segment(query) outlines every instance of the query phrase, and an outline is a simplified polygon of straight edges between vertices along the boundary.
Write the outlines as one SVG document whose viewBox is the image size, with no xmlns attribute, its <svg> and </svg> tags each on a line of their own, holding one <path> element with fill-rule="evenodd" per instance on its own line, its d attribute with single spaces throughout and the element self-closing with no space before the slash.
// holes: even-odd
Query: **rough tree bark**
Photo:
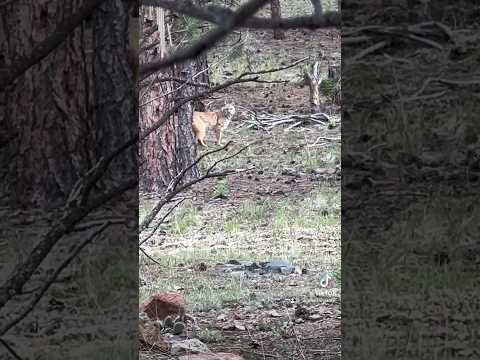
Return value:
<svg viewBox="0 0 480 360">
<path fill-rule="evenodd" d="M 175 149 L 176 161 L 176 172 L 177 174 L 187 167 L 190 166 L 197 156 L 196 140 L 192 128 L 192 118 L 194 109 L 194 105 L 190 103 L 187 103 L 179 109 L 173 119 L 175 130 L 175 140 L 176 145 Z M 182 78 L 191 78 L 197 71 L 198 67 L 195 62 L 191 62 L 181 65 L 177 65 L 177 71 Z M 176 99 L 181 99 L 195 94 L 199 90 L 193 86 L 183 86 L 177 93 Z M 194 166 L 185 174 L 184 181 L 187 181 L 199 177 L 199 172 L 196 166 Z"/>
<path fill-rule="evenodd" d="M 2 181 L 0 185 L 0 192 L 8 197 L 10 204 L 20 204 L 24 207 L 35 206 L 47 209 L 56 207 L 64 203 L 75 182 L 103 156 L 131 136 L 136 123 L 133 113 L 132 93 L 126 93 L 124 84 L 130 71 L 125 71 L 126 63 L 119 67 L 111 67 L 112 55 L 126 50 L 123 35 L 116 31 L 109 35 L 115 25 L 115 16 L 109 13 L 79 27 L 58 48 L 16 81 L 8 90 L 1 93 L 1 109 L 6 137 L 12 139 L 2 150 Z M 77 10 L 68 5 L 41 1 L 22 6 L 22 14 L 16 13 L 14 5 L 2 8 L 3 40 L 0 46 L 7 67 L 17 56 L 30 54 L 34 45 L 46 39 L 54 30 L 58 19 L 68 16 Z M 107 178 L 116 179 L 118 172 L 135 165 L 135 157 L 130 153 L 128 157 L 116 161 Z M 33 19 L 31 26 L 24 23 L 25 18 Z M 92 58 L 92 51 L 96 45 L 98 50 Z M 25 28 L 19 32 L 19 24 Z M 96 77 L 95 81 L 91 78 L 94 72 Z M 126 99 L 120 102 L 111 99 Z M 97 38 L 92 41 L 94 32 Z"/>
<path fill-rule="evenodd" d="M 337 105 L 341 105 L 341 65 L 337 65 L 329 64 L 328 69 L 328 78 L 334 82 L 334 86 L 332 90 L 332 99 L 333 103 Z"/>
<path fill-rule="evenodd" d="M 126 8 L 125 1 L 111 1 L 99 6 L 103 14 L 95 16 L 95 104 L 97 141 L 95 158 L 98 159 L 105 154 L 109 154 L 133 137 L 138 131 L 138 119 L 137 115 L 138 95 L 135 87 L 124 86 L 131 83 L 134 77 L 128 63 L 124 61 L 118 66 L 112 66 L 112 58 L 124 59 L 128 44 L 125 40 L 124 32 L 115 29 L 125 25 L 119 22 L 119 14 L 124 15 L 130 8 Z M 134 145 L 118 157 L 110 166 L 102 183 L 106 187 L 112 186 L 119 183 L 119 176 L 125 174 L 134 169 L 138 168 L 137 157 L 138 146 Z"/>
<path fill-rule="evenodd" d="M 92 86 L 88 74 L 92 72 L 93 61 L 85 55 L 86 49 L 92 46 L 88 41 L 91 30 L 83 26 L 74 31 L 71 36 L 45 59 L 31 69 L 6 91 L 2 91 L 2 118 L 8 137 L 14 137 L 2 151 L 2 172 L 1 193 L 8 195 L 9 205 L 20 204 L 24 207 L 37 206 L 44 208 L 53 208 L 63 203 L 76 180 L 92 166 L 96 157 L 94 149 L 97 139 L 95 133 L 90 130 L 96 127 Z M 7 6 L 2 9 L 3 38 L 0 46 L 6 65 L 10 65 L 16 57 L 29 54 L 35 44 L 46 39 L 55 28 L 56 20 L 67 16 L 76 9 L 47 2 L 33 2 L 22 5 L 22 13 L 15 11 L 15 6 Z M 33 19 L 32 23 L 27 25 L 24 19 Z"/>
<path fill-rule="evenodd" d="M 64 231 L 71 226 L 56 226 L 58 237 L 51 241 L 46 234 L 52 233 L 52 224 L 79 209 L 74 206 L 64 209 L 65 202 L 75 183 L 99 160 L 135 134 L 137 130 L 133 76 L 127 57 L 128 0 L 102 1 L 91 17 L 69 34 L 64 42 L 5 89 L 0 89 L 0 116 L 6 141 L 0 152 L 0 196 L 9 207 L 1 210 L 2 246 L 8 241 L 8 247 L 3 246 L 0 261 L 2 272 L 0 318 L 0 336 L 6 332 L 29 348 L 16 348 L 22 358 L 41 357 L 51 359 L 60 342 L 67 350 L 61 353 L 67 359 L 81 344 L 81 323 L 88 324 L 90 331 L 101 329 L 109 336 L 96 335 L 95 340 L 111 342 L 119 333 L 127 331 L 132 315 L 135 320 L 138 305 L 131 291 L 136 288 L 138 278 L 135 274 L 138 260 L 135 237 L 138 227 L 138 218 L 133 210 L 138 207 L 137 189 L 132 189 L 130 197 L 101 206 L 97 213 L 90 214 L 89 220 L 100 224 L 113 217 L 129 225 L 110 229 L 91 244 L 64 269 L 60 264 L 81 249 L 82 243 L 96 225 L 71 232 Z M 0 15 L 0 66 L 8 66 L 21 56 L 28 56 L 34 47 L 50 36 L 61 21 L 76 13 L 83 2 L 41 1 L 3 3 Z M 93 197 L 127 179 L 136 179 L 136 147 L 132 146 L 118 157 L 93 191 Z M 39 292 L 58 270 L 72 280 L 50 284 L 55 290 L 54 297 L 63 303 L 66 313 L 84 317 L 74 324 L 74 316 L 64 322 L 59 318 L 59 328 L 70 331 L 65 338 L 49 335 L 48 329 L 53 319 L 45 299 L 35 302 L 35 296 L 52 296 L 53 291 L 46 287 L 45 294 Z M 99 300 L 101 291 L 106 303 L 114 298 L 125 311 L 117 311 L 117 329 L 124 329 L 114 334 L 105 330 L 105 324 L 112 319 L 112 314 L 106 314 L 104 304 L 90 305 Z M 84 283 L 93 284 L 81 270 L 87 265 L 90 274 L 107 267 L 116 269 L 116 275 L 123 280 L 113 286 L 106 271 L 96 285 L 102 289 L 92 287 L 85 291 Z M 30 329 L 33 320 L 38 325 L 34 334 Z M 79 284 L 77 291 L 72 288 L 72 283 Z M 13 282 L 14 292 L 8 287 Z M 21 317 L 24 310 L 27 317 Z"/>
<path fill-rule="evenodd" d="M 206 84 L 210 84 L 210 80 L 208 66 L 208 58 L 206 53 L 204 53 L 197 58 L 192 63 L 194 67 L 194 73 L 198 75 L 195 76 L 195 81 Z M 204 104 L 201 100 L 194 100 L 193 105 L 194 111 L 208 111 Z"/>
<path fill-rule="evenodd" d="M 183 106 L 156 132 L 152 134 L 141 144 L 140 157 L 141 161 L 140 174 L 140 182 L 142 191 L 149 192 L 158 192 L 165 188 L 179 172 L 192 163 L 196 157 L 196 145 L 191 123 L 194 110 L 202 110 L 202 102 L 194 102 L 193 107 L 191 103 Z M 190 96 L 199 91 L 198 87 L 166 81 L 152 86 L 145 87 L 140 95 L 140 103 L 146 103 L 140 109 L 140 120 L 142 129 L 149 127 L 168 109 L 175 105 L 175 101 Z M 158 76 L 165 77 L 173 77 L 190 79 L 194 75 L 207 67 L 207 56 L 202 56 L 198 60 L 181 65 L 177 65 L 165 70 L 161 74 L 151 75 L 146 81 L 147 83 Z M 198 176 L 198 170 L 195 166 L 184 176 L 184 182 Z M 208 83 L 208 70 L 194 78 L 194 81 Z M 150 50 L 147 54 L 142 54 L 142 62 L 150 61 L 154 56 Z M 155 41 L 153 36 L 150 41 Z"/>
<path fill-rule="evenodd" d="M 272 20 L 275 21 L 279 21 L 281 18 L 281 9 L 280 0 L 270 0 L 271 16 Z M 281 29 L 274 29 L 274 39 L 280 40 L 285 39 L 285 34 L 283 30 Z"/>
<path fill-rule="evenodd" d="M 160 130 L 153 133 L 141 143 L 139 152 L 140 164 L 139 172 L 140 176 L 140 190 L 147 192 L 156 192 L 167 186 L 171 179 L 175 174 L 174 158 L 175 140 L 173 122 L 167 121 Z M 174 89 L 175 83 L 166 81 L 143 87 L 139 95 L 139 107 L 140 127 L 141 131 L 149 127 L 159 119 L 164 111 L 168 110 Z M 158 23 L 155 18 L 156 13 L 149 8 L 142 8 L 141 20 L 144 24 L 143 29 L 142 38 L 147 46 L 156 41 L 155 36 L 147 36 L 151 31 L 149 24 Z M 152 60 L 159 52 L 154 48 L 140 54 L 141 63 L 144 63 Z M 158 76 L 173 76 L 173 69 L 169 69 L 160 74 L 155 74 L 143 81 L 148 84 Z M 165 33 L 160 31 L 154 34 Z"/>
</svg>

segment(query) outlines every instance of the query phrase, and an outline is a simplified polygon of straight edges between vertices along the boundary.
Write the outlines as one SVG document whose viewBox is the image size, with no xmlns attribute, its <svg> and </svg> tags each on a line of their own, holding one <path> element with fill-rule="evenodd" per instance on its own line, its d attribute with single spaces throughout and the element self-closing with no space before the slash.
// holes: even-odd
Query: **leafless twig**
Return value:
<svg viewBox="0 0 480 360">
<path fill-rule="evenodd" d="M 279 28 L 284 29 L 305 28 L 318 29 L 316 28 L 335 27 L 340 26 L 341 22 L 340 12 L 325 12 L 320 15 L 316 14 L 312 16 L 304 16 L 288 18 L 284 18 L 276 20 L 258 17 L 251 17 L 243 22 L 239 27 L 243 27 L 255 29 L 272 29 Z M 197 6 L 190 2 L 174 0 L 142 0 L 143 5 L 157 6 L 182 14 L 219 25 L 230 20 L 234 16 L 235 12 L 225 7 L 215 6 Z"/>
<path fill-rule="evenodd" d="M 159 262 L 151 256 L 148 254 L 146 252 L 142 247 L 139 247 L 139 250 L 150 260 L 158 265 L 161 265 L 161 263 Z"/>
<path fill-rule="evenodd" d="M 187 199 L 183 198 L 178 201 L 172 206 L 170 208 L 164 215 L 157 223 L 153 230 L 151 231 L 149 235 L 140 242 L 139 246 L 143 245 L 146 242 L 155 234 L 158 229 L 165 221 L 168 216 L 182 203 Z"/>
<path fill-rule="evenodd" d="M 225 177 L 238 171 L 234 170 L 229 170 L 218 172 L 213 171 L 217 166 L 219 164 L 237 156 L 252 145 L 267 140 L 265 139 L 261 139 L 248 144 L 232 154 L 226 156 L 216 161 L 207 169 L 203 175 L 179 187 L 180 182 L 184 175 L 189 169 L 197 164 L 207 156 L 226 149 L 230 143 L 228 143 L 224 146 L 203 154 L 190 165 L 183 170 L 172 182 L 163 198 L 159 201 L 145 218 L 140 225 L 139 228 L 140 233 L 147 229 L 159 213 L 164 207 L 168 203 L 176 196 L 197 183 L 213 177 Z M 161 219 L 146 239 L 142 240 L 141 245 L 151 238 L 161 224 L 184 199 L 176 203 Z"/>
<path fill-rule="evenodd" d="M 178 64 L 184 61 L 198 56 L 205 51 L 213 46 L 219 41 L 229 34 L 234 28 L 239 26 L 245 20 L 256 12 L 267 3 L 267 0 L 251 0 L 237 10 L 237 12 L 228 21 L 224 22 L 216 29 L 210 32 L 202 38 L 198 40 L 189 47 L 180 49 L 173 54 L 166 58 L 143 65 L 140 68 L 140 77 L 143 78 L 156 71 L 174 64 Z"/>
<path fill-rule="evenodd" d="M 14 314 L 13 319 L 7 323 L 2 323 L 0 330 L 0 336 L 2 336 L 10 329 L 23 319 L 34 309 L 36 305 L 65 268 L 76 258 L 78 254 L 100 234 L 111 225 L 111 221 L 107 221 L 86 239 L 64 260 L 46 280 L 42 286 L 37 290 L 27 306 L 23 309 L 19 310 L 19 313 Z"/>
<path fill-rule="evenodd" d="M 19 360 L 23 360 L 13 349 L 6 341 L 0 338 L 0 342 L 14 358 L 14 359 Z"/>
<path fill-rule="evenodd" d="M 168 187 L 166 193 L 164 197 L 150 212 L 144 219 L 140 225 L 139 228 L 140 233 L 146 229 L 155 218 L 164 206 L 174 198 L 179 193 L 187 188 L 184 184 L 179 191 L 179 185 L 185 175 L 190 169 L 198 164 L 202 160 L 206 157 L 212 154 L 225 150 L 232 142 L 228 142 L 228 143 L 221 147 L 207 152 L 200 156 L 188 166 L 183 169 L 171 182 Z M 205 179 L 206 178 L 202 177 L 201 178 L 193 180 L 196 183 Z"/>
<path fill-rule="evenodd" d="M 61 237 L 73 230 L 76 224 L 86 217 L 90 212 L 127 191 L 134 188 L 138 185 L 138 179 L 134 178 L 126 181 L 120 185 L 97 197 L 87 204 L 79 205 L 65 206 L 64 215 L 58 220 L 54 224 L 39 243 L 35 247 L 27 258 L 16 266 L 11 274 L 0 288 L 0 309 L 15 295 L 21 293 L 22 288 L 31 277 L 41 263 L 46 257 Z"/>
</svg>

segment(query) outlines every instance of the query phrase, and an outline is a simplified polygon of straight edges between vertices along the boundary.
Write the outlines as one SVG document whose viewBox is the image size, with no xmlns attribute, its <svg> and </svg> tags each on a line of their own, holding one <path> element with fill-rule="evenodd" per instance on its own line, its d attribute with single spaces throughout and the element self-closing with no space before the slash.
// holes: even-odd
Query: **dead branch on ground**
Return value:
<svg viewBox="0 0 480 360">
<path fill-rule="evenodd" d="M 246 128 L 251 128 L 256 127 L 266 131 L 271 131 L 275 126 L 283 125 L 281 126 L 290 125 L 284 129 L 289 130 L 303 124 L 311 124 L 312 122 L 323 126 L 332 126 L 335 122 L 334 118 L 324 113 L 305 114 L 307 115 L 299 114 L 286 114 L 256 113 L 252 111 L 247 112 Z"/>
</svg>

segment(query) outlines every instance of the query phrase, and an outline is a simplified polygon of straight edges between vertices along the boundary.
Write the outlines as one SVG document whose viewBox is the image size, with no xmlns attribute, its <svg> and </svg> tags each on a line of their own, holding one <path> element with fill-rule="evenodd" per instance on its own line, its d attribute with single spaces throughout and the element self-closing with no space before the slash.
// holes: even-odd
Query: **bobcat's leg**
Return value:
<svg viewBox="0 0 480 360">
<path fill-rule="evenodd" d="M 221 143 L 223 132 L 221 128 L 215 128 L 215 133 L 216 141 L 217 145 L 221 145 Z"/>
<path fill-rule="evenodd" d="M 201 146 L 208 147 L 205 143 L 204 140 L 206 133 L 206 127 L 201 125 L 197 123 L 193 123 L 193 129 L 195 137 L 196 137 L 197 141 Z"/>
<path fill-rule="evenodd" d="M 204 147 L 208 147 L 205 142 L 204 139 L 205 141 L 206 132 L 206 128 L 202 128 L 197 137 L 199 143 Z"/>
</svg>

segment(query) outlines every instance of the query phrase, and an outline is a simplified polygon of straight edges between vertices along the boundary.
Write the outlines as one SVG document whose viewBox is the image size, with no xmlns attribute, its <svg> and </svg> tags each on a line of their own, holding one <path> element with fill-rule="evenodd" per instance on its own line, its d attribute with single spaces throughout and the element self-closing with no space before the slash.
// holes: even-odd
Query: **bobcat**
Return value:
<svg viewBox="0 0 480 360">
<path fill-rule="evenodd" d="M 205 147 L 209 147 L 205 143 L 205 137 L 208 128 L 213 128 L 217 145 L 220 145 L 224 131 L 228 126 L 236 111 L 235 106 L 231 103 L 224 105 L 219 112 L 194 112 L 193 114 L 192 127 L 196 138 L 199 144 Z"/>
</svg>

